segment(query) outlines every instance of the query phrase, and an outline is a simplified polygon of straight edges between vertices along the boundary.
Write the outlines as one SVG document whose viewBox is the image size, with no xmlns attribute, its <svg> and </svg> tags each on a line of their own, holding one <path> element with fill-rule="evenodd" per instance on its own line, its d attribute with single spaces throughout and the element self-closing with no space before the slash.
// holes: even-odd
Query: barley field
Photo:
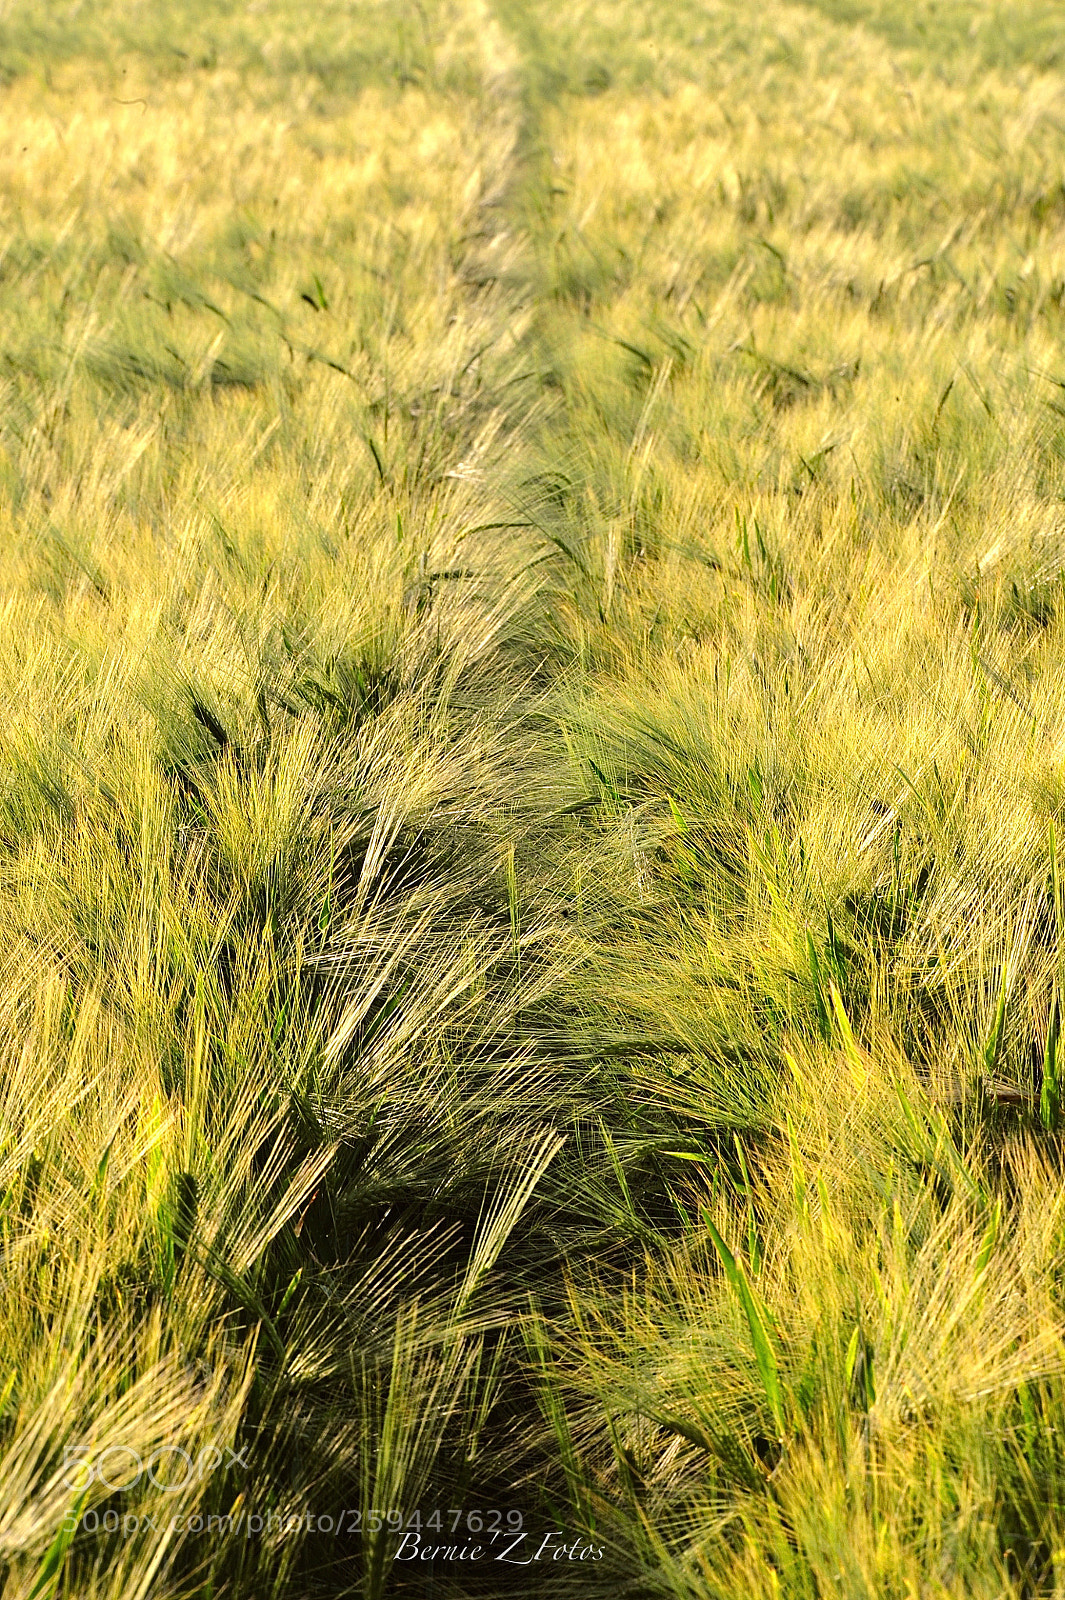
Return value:
<svg viewBox="0 0 1065 1600">
<path fill-rule="evenodd" d="M 1065 267 L 1065 18 L 1054 0 L 404 0 L 6 0 L 0 11 L 0 1584 L 5 1600 L 304 1600 L 523 1596 L 662 1600 L 1010 1600 L 1065 1595 Z"/>
</svg>

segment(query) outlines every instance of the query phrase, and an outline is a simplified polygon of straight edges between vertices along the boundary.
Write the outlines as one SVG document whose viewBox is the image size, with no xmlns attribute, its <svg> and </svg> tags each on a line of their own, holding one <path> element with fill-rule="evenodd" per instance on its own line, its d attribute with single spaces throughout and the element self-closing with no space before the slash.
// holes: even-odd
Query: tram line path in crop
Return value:
<svg viewBox="0 0 1065 1600">
<path fill-rule="evenodd" d="M 0 17 L 0 1572 L 5 1599 L 192 1597 L 639 1595 L 675 1600 L 1055 1596 L 1065 1584 L 1061 995 L 1065 794 L 1065 48 L 1050 0 L 675 1 L 546 0 L 90 1 L 69 8 L 10 0 Z M 553 1554 L 529 1563 L 396 1560 L 406 1529 L 450 1549 L 446 1505 Z"/>
</svg>

